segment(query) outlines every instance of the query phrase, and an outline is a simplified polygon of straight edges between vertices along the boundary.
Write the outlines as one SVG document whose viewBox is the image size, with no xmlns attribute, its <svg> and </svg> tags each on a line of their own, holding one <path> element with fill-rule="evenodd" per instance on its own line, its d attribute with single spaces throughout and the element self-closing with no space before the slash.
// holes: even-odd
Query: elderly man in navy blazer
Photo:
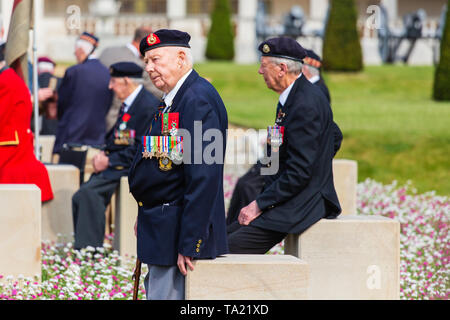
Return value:
<svg viewBox="0 0 450 320">
<path fill-rule="evenodd" d="M 265 171 L 265 186 L 257 198 L 241 210 L 238 219 L 240 227 L 229 235 L 230 253 L 249 253 L 260 254 L 266 252 L 282 240 L 289 233 L 300 234 L 322 218 L 333 218 L 339 215 L 341 210 L 333 182 L 332 161 L 335 151 L 335 128 L 332 111 L 327 99 L 317 86 L 311 84 L 301 72 L 302 63 L 307 53 L 295 39 L 280 37 L 266 40 L 259 45 L 262 56 L 259 72 L 263 77 L 268 88 L 280 94 L 274 125 L 268 128 L 268 143 L 271 159 L 278 159 L 278 169 L 273 172 Z"/>
<path fill-rule="evenodd" d="M 115 93 L 117 97 L 122 103 L 120 113 L 115 125 L 106 136 L 106 148 L 92 159 L 95 172 L 90 178 L 75 194 L 72 199 L 72 205 L 75 235 L 75 248 L 80 249 L 88 246 L 99 247 L 103 246 L 105 226 L 105 210 L 122 177 L 127 175 L 137 149 L 136 140 L 140 140 L 141 136 L 145 134 L 157 110 L 160 101 L 143 88 L 142 81 L 143 69 L 132 62 L 121 62 L 111 65 L 110 70 L 111 79 L 109 86 Z"/>
<path fill-rule="evenodd" d="M 228 252 L 226 237 L 223 183 L 223 169 L 228 121 L 225 107 L 220 96 L 213 86 L 194 70 L 189 42 L 190 38 L 189 34 L 176 30 L 160 29 L 141 40 L 140 49 L 146 64 L 146 70 L 155 86 L 164 92 L 160 112 L 151 125 L 147 134 L 143 139 L 129 174 L 130 191 L 138 203 L 138 216 L 136 226 L 138 259 L 150 266 L 145 282 L 148 299 L 184 299 L 184 277 L 189 269 L 193 270 L 192 259 L 213 258 Z M 214 160 L 203 158 L 210 150 Z M 214 141 L 208 142 L 213 135 Z"/>
</svg>

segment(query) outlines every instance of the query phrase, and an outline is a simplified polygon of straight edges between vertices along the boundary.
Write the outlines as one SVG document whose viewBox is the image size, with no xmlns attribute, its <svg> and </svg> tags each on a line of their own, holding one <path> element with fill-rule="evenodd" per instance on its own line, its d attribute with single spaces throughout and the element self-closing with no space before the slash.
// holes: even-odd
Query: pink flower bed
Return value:
<svg viewBox="0 0 450 320">
<path fill-rule="evenodd" d="M 379 215 L 398 220 L 401 225 L 400 247 L 401 251 L 400 284 L 400 299 L 449 299 L 449 272 L 448 268 L 450 252 L 449 242 L 450 197 L 439 196 L 432 192 L 419 194 L 408 184 L 401 186 L 394 182 L 388 186 L 369 179 L 358 184 L 358 215 Z M 73 250 L 71 243 L 57 245 L 43 242 L 42 249 L 42 279 L 20 277 L 16 280 L 9 276 L 0 275 L 0 300 L 33 299 L 115 300 L 132 298 L 133 283 L 131 279 L 134 266 L 134 257 L 121 258 L 118 253 L 110 248 L 89 248 L 78 251 Z M 228 206 L 237 178 L 226 174 L 224 180 L 225 201 Z M 284 254 L 283 242 L 271 249 L 270 254 Z M 144 299 L 145 293 L 141 279 L 139 298 Z M 146 266 L 143 264 L 142 277 L 147 273 Z"/>
</svg>

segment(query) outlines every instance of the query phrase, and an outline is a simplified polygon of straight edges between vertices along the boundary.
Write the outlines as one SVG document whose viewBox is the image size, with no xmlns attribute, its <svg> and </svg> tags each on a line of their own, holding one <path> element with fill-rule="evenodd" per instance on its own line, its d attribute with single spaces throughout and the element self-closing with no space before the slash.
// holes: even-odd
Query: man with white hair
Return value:
<svg viewBox="0 0 450 320">
<path fill-rule="evenodd" d="M 274 174 L 266 175 L 264 188 L 255 200 L 240 210 L 238 220 L 240 227 L 229 235 L 228 241 L 230 253 L 243 254 L 263 254 L 285 238 L 288 233 L 300 234 L 322 218 L 333 218 L 339 215 L 341 210 L 333 183 L 332 160 L 335 153 L 334 146 L 334 126 L 332 110 L 326 98 L 318 88 L 309 82 L 301 72 L 303 60 L 306 56 L 306 52 L 300 44 L 292 38 L 280 37 L 266 40 L 260 44 L 259 49 L 262 54 L 259 72 L 263 77 L 267 87 L 280 95 L 274 125 L 268 128 L 268 145 L 271 159 L 278 159 L 278 170 Z"/>
<path fill-rule="evenodd" d="M 110 77 L 108 69 L 97 59 L 92 56 L 98 44 L 98 38 L 91 34 L 84 32 L 76 41 L 74 53 L 78 64 L 67 69 L 58 91 L 58 125 L 53 153 L 59 154 L 64 143 L 82 145 L 99 146 L 103 144 L 106 131 L 105 117 L 111 104 L 112 98 L 112 91 L 108 88 Z"/>
<path fill-rule="evenodd" d="M 143 38 L 140 44 L 140 50 L 146 64 L 146 70 L 155 86 L 164 93 L 159 113 L 154 119 L 146 135 L 142 140 L 141 149 L 136 155 L 128 176 L 131 193 L 138 203 L 138 214 L 136 226 L 138 259 L 149 266 L 149 272 L 145 280 L 145 285 L 148 299 L 184 299 L 184 279 L 188 269 L 193 270 L 193 259 L 212 259 L 227 252 L 223 182 L 223 167 L 226 143 L 227 113 L 221 98 L 213 86 L 193 69 L 193 62 L 189 43 L 190 37 L 188 33 L 176 30 L 161 29 Z M 204 136 L 206 131 L 213 133 L 214 143 L 212 148 Z M 206 158 L 214 152 L 214 159 Z"/>
</svg>

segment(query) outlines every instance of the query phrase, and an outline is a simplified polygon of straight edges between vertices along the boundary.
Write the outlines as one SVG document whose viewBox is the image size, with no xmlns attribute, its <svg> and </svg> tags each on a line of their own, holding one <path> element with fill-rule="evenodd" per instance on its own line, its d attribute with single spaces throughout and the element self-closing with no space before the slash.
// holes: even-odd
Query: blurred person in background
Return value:
<svg viewBox="0 0 450 320">
<path fill-rule="evenodd" d="M 58 122 L 57 117 L 57 91 L 62 79 L 54 75 L 56 63 L 48 57 L 38 57 L 38 77 L 40 109 L 42 110 L 42 115 L 40 121 L 41 122 L 40 129 L 40 134 L 45 135 L 56 135 Z"/>
<path fill-rule="evenodd" d="M 58 124 L 55 143 L 53 153 L 57 154 L 61 151 L 63 144 L 78 144 L 92 146 L 99 146 L 103 145 L 106 132 L 105 119 L 107 113 L 111 105 L 112 97 L 112 91 L 108 88 L 110 79 L 109 71 L 93 54 L 97 47 L 99 39 L 91 34 L 85 32 L 76 40 L 75 47 L 75 53 L 77 64 L 67 69 L 60 86 L 57 92 L 58 96 Z"/>
</svg>

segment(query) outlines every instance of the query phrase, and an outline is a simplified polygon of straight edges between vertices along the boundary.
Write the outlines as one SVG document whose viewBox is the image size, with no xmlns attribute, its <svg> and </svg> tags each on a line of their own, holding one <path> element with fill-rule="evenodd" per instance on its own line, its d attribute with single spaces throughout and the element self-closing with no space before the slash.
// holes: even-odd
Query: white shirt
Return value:
<svg viewBox="0 0 450 320">
<path fill-rule="evenodd" d="M 140 91 L 143 87 L 143 85 L 141 84 L 124 100 L 125 107 L 124 108 L 124 112 L 127 113 L 130 107 L 133 103 Z"/>
<path fill-rule="evenodd" d="M 320 80 L 320 76 L 319 75 L 315 75 L 317 76 L 314 76 L 309 79 L 310 83 L 314 84 L 315 83 Z"/>
<path fill-rule="evenodd" d="M 163 95 L 162 99 L 163 99 L 166 105 L 165 110 L 164 108 L 163 113 L 165 113 L 169 107 L 170 108 L 172 106 L 173 100 L 175 97 L 178 91 L 184 82 L 190 74 L 191 73 L 193 69 L 191 69 L 182 77 L 181 77 L 173 89 L 168 93 Z"/>
<path fill-rule="evenodd" d="M 296 81 L 292 82 L 290 86 L 289 86 L 280 94 L 279 101 L 282 106 L 285 104 L 291 90 L 295 82 Z M 296 78 L 299 79 L 302 75 L 302 73 L 300 73 L 300 75 Z"/>
<path fill-rule="evenodd" d="M 135 56 L 139 58 L 140 56 L 140 54 L 136 47 L 132 44 L 131 43 L 127 43 L 126 46 Z"/>
</svg>

